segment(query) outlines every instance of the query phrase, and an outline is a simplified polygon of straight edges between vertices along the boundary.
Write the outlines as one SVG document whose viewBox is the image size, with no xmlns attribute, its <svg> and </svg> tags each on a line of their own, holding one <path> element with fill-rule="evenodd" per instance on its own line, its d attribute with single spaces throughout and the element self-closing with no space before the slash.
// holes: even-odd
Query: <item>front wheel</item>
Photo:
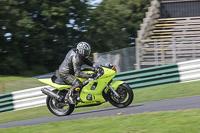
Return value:
<svg viewBox="0 0 200 133">
<path fill-rule="evenodd" d="M 46 103 L 48 108 L 50 112 L 57 116 L 63 116 L 70 115 L 73 111 L 75 107 L 75 105 L 69 104 L 64 104 L 64 103 L 63 101 L 59 102 L 54 98 L 53 97 L 47 96 Z M 53 90 L 53 92 L 58 94 L 58 90 Z M 67 94 L 59 94 L 64 96 Z"/>
<path fill-rule="evenodd" d="M 134 94 L 132 90 L 129 85 L 125 84 L 121 84 L 116 90 L 116 91 L 120 97 L 121 98 L 117 98 L 114 93 L 110 90 L 108 90 L 107 95 L 107 99 L 113 106 L 121 108 L 126 107 L 132 103 L 134 96 Z"/>
</svg>

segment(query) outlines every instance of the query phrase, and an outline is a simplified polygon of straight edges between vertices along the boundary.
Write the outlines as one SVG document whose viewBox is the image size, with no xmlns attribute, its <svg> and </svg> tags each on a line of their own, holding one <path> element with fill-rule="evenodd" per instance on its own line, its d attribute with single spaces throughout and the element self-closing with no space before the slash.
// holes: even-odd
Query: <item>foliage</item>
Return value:
<svg viewBox="0 0 200 133">
<path fill-rule="evenodd" d="M 90 21 L 88 21 L 89 25 L 88 29 L 87 40 L 93 44 L 94 50 L 96 52 L 103 52 L 121 48 L 126 47 L 133 42 L 137 35 L 137 31 L 139 28 L 139 24 L 141 24 L 144 17 L 144 13 L 146 12 L 149 5 L 150 0 L 105 0 L 98 6 L 96 10 L 92 11 L 89 15 L 90 17 Z"/>
<path fill-rule="evenodd" d="M 48 72 L 51 72 L 57 69 L 59 65 L 62 61 L 66 53 L 80 41 L 87 41 L 91 43 L 94 52 L 98 52 L 107 51 L 124 47 L 133 42 L 140 24 L 149 4 L 149 0 L 104 0 L 100 5 L 95 8 L 91 5 L 88 4 L 88 0 L 31 0 L 27 1 L 9 0 L 0 0 L 0 39 L 1 43 L 0 48 L 0 59 L 1 63 L 0 68 L 0 74 L 13 74 L 30 75 L 30 72 L 35 75 Z"/>
<path fill-rule="evenodd" d="M 82 35 L 81 31 L 85 21 L 87 13 L 87 6 L 84 2 L 80 1 L 68 0 L 34 0 L 27 1 L 9 0 L 0 0 L 1 5 L 0 10 L 0 19 L 1 17 L 0 26 L 0 38 L 1 42 L 0 51 L 0 58 L 1 62 L 0 69 L 1 74 L 21 74 L 25 71 L 33 71 L 34 74 L 44 73 L 48 71 L 54 71 L 58 66 L 60 64 L 66 53 L 79 39 Z"/>
</svg>

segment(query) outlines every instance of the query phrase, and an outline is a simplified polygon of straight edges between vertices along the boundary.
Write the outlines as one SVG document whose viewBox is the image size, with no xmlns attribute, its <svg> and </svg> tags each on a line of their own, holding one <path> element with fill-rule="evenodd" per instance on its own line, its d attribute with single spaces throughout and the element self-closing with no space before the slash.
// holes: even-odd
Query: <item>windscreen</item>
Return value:
<svg viewBox="0 0 200 133">
<path fill-rule="evenodd" d="M 95 62 L 93 65 L 93 67 L 100 67 L 104 66 L 105 67 L 109 67 L 111 64 L 106 61 L 103 57 L 99 56 L 98 61 L 99 62 Z"/>
</svg>

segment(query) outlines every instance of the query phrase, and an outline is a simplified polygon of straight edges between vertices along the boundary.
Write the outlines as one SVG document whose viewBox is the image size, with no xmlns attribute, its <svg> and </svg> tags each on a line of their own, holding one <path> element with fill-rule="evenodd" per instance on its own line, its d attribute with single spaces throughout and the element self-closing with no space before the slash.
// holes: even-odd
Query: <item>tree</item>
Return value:
<svg viewBox="0 0 200 133">
<path fill-rule="evenodd" d="M 90 16 L 90 18 L 88 22 L 88 33 L 87 33 L 85 38 L 92 44 L 95 52 L 103 52 L 121 48 L 126 47 L 130 44 L 132 40 L 131 39 L 136 37 L 137 33 L 137 31 L 139 28 L 139 24 L 141 24 L 145 13 L 146 12 L 150 2 L 150 0 L 104 0 L 96 9 L 91 11 Z"/>
<path fill-rule="evenodd" d="M 0 10 L 1 25 L 0 34 L 1 45 L 0 48 L 0 57 L 1 63 L 0 68 L 1 74 L 19 74 L 25 71 L 32 71 L 36 74 L 43 73 L 49 71 L 54 71 L 62 61 L 67 51 L 72 47 L 80 40 L 84 33 L 82 32 L 85 27 L 85 22 L 88 13 L 86 1 L 62 0 L 32 0 L 28 1 L 8 0 L 0 0 L 1 5 Z"/>
<path fill-rule="evenodd" d="M 25 1 L 13 0 L 0 0 L 0 42 L 1 40 L 0 49 L 0 74 L 23 74 L 29 72 L 33 73 L 35 75 L 47 72 L 51 72 L 58 68 L 68 50 L 75 46 L 80 41 L 88 41 L 92 46 L 93 52 L 103 52 L 126 47 L 132 42 L 132 38 L 136 37 L 137 31 L 149 4 L 150 0 L 104 0 L 95 9 L 88 5 L 88 0 L 29 0 Z"/>
</svg>

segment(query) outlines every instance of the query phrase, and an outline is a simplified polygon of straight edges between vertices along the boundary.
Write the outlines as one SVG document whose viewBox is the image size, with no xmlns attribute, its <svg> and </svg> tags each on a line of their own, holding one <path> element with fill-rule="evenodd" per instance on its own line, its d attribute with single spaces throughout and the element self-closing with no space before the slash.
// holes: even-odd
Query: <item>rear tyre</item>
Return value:
<svg viewBox="0 0 200 133">
<path fill-rule="evenodd" d="M 64 101 L 59 102 L 59 101 L 52 97 L 47 96 L 46 103 L 48 108 L 50 112 L 57 116 L 63 116 L 70 115 L 73 111 L 75 107 L 75 105 L 68 104 L 64 104 Z M 54 93 L 56 93 L 59 91 L 57 90 L 53 90 Z M 64 97 L 66 95 L 65 93 Z"/>
<path fill-rule="evenodd" d="M 132 90 L 129 85 L 125 84 L 121 84 L 116 90 L 117 93 L 119 94 L 120 98 L 117 98 L 111 90 L 108 90 L 107 95 L 107 100 L 114 106 L 120 108 L 126 107 L 131 104 L 134 98 L 134 94 Z"/>
</svg>

